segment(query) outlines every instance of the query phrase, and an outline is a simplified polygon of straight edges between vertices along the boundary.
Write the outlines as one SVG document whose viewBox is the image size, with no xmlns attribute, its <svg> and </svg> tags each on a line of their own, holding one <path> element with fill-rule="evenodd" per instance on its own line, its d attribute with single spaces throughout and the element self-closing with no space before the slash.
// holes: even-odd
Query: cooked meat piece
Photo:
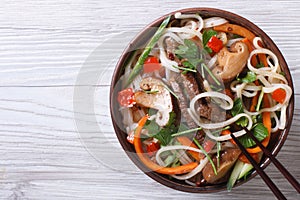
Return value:
<svg viewBox="0 0 300 200">
<path fill-rule="evenodd" d="M 220 165 L 218 169 L 217 170 L 217 176 L 214 172 L 211 163 L 208 163 L 203 169 L 203 175 L 205 179 L 208 183 L 212 183 L 212 184 L 217 182 L 225 176 L 231 169 L 234 164 L 238 158 L 241 152 L 239 149 L 227 149 L 221 154 L 220 161 Z M 213 159 L 214 164 L 216 165 L 217 161 L 216 155 Z"/>
<path fill-rule="evenodd" d="M 226 117 L 225 112 L 220 109 L 217 105 L 211 102 L 209 98 L 203 98 L 199 100 L 198 100 L 196 105 L 195 106 L 196 112 L 197 110 L 200 116 L 201 117 L 205 118 L 208 120 L 214 122 L 218 122 L 223 121 Z M 181 74 L 181 76 L 183 80 L 183 84 L 185 88 L 188 98 L 189 101 L 195 97 L 197 95 L 205 91 L 203 83 L 203 80 L 200 74 L 190 73 L 186 73 L 188 74 Z"/>
<path fill-rule="evenodd" d="M 192 100 L 195 96 L 205 91 L 203 89 L 201 92 L 195 77 L 192 73 L 189 72 L 185 74 L 181 74 L 183 84 L 186 92 L 188 96 L 188 101 Z M 206 118 L 206 119 L 210 119 L 210 115 L 211 111 L 204 99 L 200 99 L 195 106 L 195 109 L 199 112 L 200 116 Z"/>
<path fill-rule="evenodd" d="M 187 111 L 188 105 L 187 106 L 187 101 L 184 96 L 183 93 L 183 92 L 178 82 L 175 77 L 171 77 L 169 81 L 171 87 L 174 92 L 178 97 L 178 101 L 179 107 L 181 111 L 182 115 L 186 121 L 187 124 L 189 128 L 196 128 L 197 126 L 196 124 L 191 117 Z"/>
</svg>

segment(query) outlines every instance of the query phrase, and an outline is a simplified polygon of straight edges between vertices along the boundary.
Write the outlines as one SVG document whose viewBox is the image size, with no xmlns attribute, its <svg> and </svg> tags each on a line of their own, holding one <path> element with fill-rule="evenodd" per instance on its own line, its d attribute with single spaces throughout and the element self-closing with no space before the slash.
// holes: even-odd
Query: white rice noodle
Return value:
<svg viewBox="0 0 300 200">
<path fill-rule="evenodd" d="M 142 76 L 141 75 L 137 75 L 134 79 L 132 83 L 132 87 L 134 91 L 137 90 L 141 89 L 140 88 L 140 83 L 142 80 Z"/>
<path fill-rule="evenodd" d="M 289 100 L 292 94 L 292 89 L 286 84 L 272 84 L 272 87 L 263 87 L 262 90 L 264 93 L 271 93 L 275 91 L 275 90 L 280 88 L 284 90 L 285 90 L 286 94 L 286 97 L 283 103 L 284 104 L 288 103 Z"/>
<path fill-rule="evenodd" d="M 184 180 L 189 179 L 196 175 L 197 174 L 202 171 L 202 170 L 206 165 L 208 163 L 208 159 L 206 156 L 204 159 L 200 161 L 199 165 L 190 172 L 186 174 L 182 175 L 172 175 L 172 177 L 177 179 L 180 180 Z"/>
<path fill-rule="evenodd" d="M 241 113 L 225 121 L 216 123 L 203 123 L 199 120 L 199 116 L 193 111 L 191 109 L 187 109 L 188 112 L 197 125 L 203 128 L 204 129 L 219 129 L 230 125 L 235 122 L 240 118 L 242 117 L 246 117 L 249 121 L 247 127 L 250 130 L 252 127 L 253 123 L 252 119 L 249 115 L 245 113 Z M 212 136 L 214 137 L 210 137 L 207 132 L 205 133 L 211 138 L 217 141 L 221 141 L 228 140 L 228 135 L 222 136 L 220 138 L 218 137 Z M 229 139 L 231 138 L 229 135 Z M 244 131 L 243 134 L 245 133 Z"/>
<path fill-rule="evenodd" d="M 286 103 L 283 107 L 282 105 L 280 118 L 279 127 L 278 128 L 282 130 L 285 128 L 286 122 L 286 113 L 287 105 Z"/>
<path fill-rule="evenodd" d="M 255 48 L 256 49 L 261 49 L 262 48 L 258 43 L 259 41 L 262 45 L 262 39 L 259 37 L 255 37 L 253 40 L 253 45 Z"/>
<path fill-rule="evenodd" d="M 236 38 L 234 39 L 227 40 L 229 41 L 227 43 L 226 46 L 229 47 L 236 42 L 240 41 L 244 38 Z"/>
<path fill-rule="evenodd" d="M 172 32 L 166 32 L 161 36 L 160 40 L 161 39 L 163 42 L 165 38 L 169 37 L 176 41 L 176 42 L 180 44 L 184 44 L 184 41 L 176 34 Z"/>
<path fill-rule="evenodd" d="M 256 49 L 251 52 L 248 59 L 247 66 L 249 70 L 256 73 L 257 74 L 264 74 L 265 71 L 271 71 L 275 73 L 276 73 L 279 67 L 279 62 L 277 56 L 271 51 L 267 49 L 263 48 L 258 48 L 260 49 Z M 272 60 L 273 60 L 274 63 L 275 64 L 268 67 L 259 68 L 255 68 L 251 63 L 251 57 L 257 54 L 265 54 L 269 55 Z"/>
<path fill-rule="evenodd" d="M 188 146 L 178 145 L 174 145 L 172 146 L 163 146 L 157 151 L 156 155 L 156 159 L 157 163 L 161 166 L 165 166 L 165 164 L 162 159 L 161 160 L 160 154 L 166 151 L 181 150 L 188 150 L 200 153 L 203 153 L 203 151 L 199 149 Z"/>
<path fill-rule="evenodd" d="M 179 38 L 180 37 L 183 39 L 190 39 L 194 37 L 195 36 L 197 36 L 201 42 L 202 40 L 202 33 L 201 35 L 200 31 L 191 29 L 187 27 L 183 27 L 179 28 L 175 27 L 169 27 L 171 28 L 167 28 L 166 30 L 167 32 L 182 33 L 186 33 L 183 35 L 184 34 L 179 34 Z"/>
<path fill-rule="evenodd" d="M 217 54 L 215 54 L 210 60 L 207 64 L 207 67 L 211 69 L 214 67 L 217 60 Z"/>
<path fill-rule="evenodd" d="M 218 98 L 222 100 L 223 100 L 221 104 L 219 106 L 224 109 L 227 110 L 231 109 L 233 106 L 233 100 L 227 95 L 219 92 L 211 91 L 209 92 L 204 92 L 195 96 L 191 101 L 190 104 L 190 108 L 193 110 L 195 110 L 195 103 L 200 99 L 206 97 Z"/>
<path fill-rule="evenodd" d="M 231 139 L 232 139 L 230 135 L 219 136 L 215 136 L 209 131 L 205 131 L 206 135 L 210 138 L 216 141 L 225 141 Z M 240 137 L 247 133 L 243 130 L 235 132 L 231 133 L 236 137 Z M 253 124 L 252 120 L 249 116 L 245 114 L 242 116 L 246 116 L 249 120 L 250 119 L 251 119 L 251 122 L 250 120 L 249 121 L 247 128 L 248 129 L 250 129 L 252 126 L 252 122 Z M 250 123 L 251 126 L 249 126 Z M 240 117 L 242 117 L 241 115 Z"/>
<path fill-rule="evenodd" d="M 178 158 L 182 165 L 183 163 L 183 165 L 186 164 L 191 163 L 192 161 L 185 152 L 184 150 L 178 150 L 177 154 L 176 152 L 176 157 Z"/>
<path fill-rule="evenodd" d="M 257 77 L 258 81 L 259 79 L 260 81 L 264 86 L 268 87 L 272 87 L 272 84 L 269 83 L 263 75 L 258 75 Z"/>
<path fill-rule="evenodd" d="M 275 127 L 272 127 L 271 132 L 277 132 L 279 128 L 279 120 L 275 112 L 271 112 L 271 117 L 275 119 Z"/>
<path fill-rule="evenodd" d="M 174 17 L 177 19 L 184 19 L 193 18 L 198 20 L 198 24 L 197 28 L 199 29 L 196 29 L 200 32 L 203 28 L 204 26 L 204 22 L 201 16 L 197 14 L 183 14 L 179 12 L 178 12 L 176 13 L 175 13 Z"/>
<path fill-rule="evenodd" d="M 269 108 L 264 108 L 256 112 L 249 112 L 248 110 L 244 109 L 244 112 L 248 114 L 249 115 L 258 115 L 264 112 L 270 112 L 281 111 L 281 115 L 280 117 L 278 129 L 284 129 L 286 122 L 286 109 L 288 105 L 289 100 L 292 94 L 292 90 L 288 85 L 284 84 L 274 84 L 270 87 L 264 87 L 262 88 L 262 92 L 264 92 L 266 94 L 274 92 L 276 89 L 280 88 L 284 89 L 286 93 L 286 97 L 283 103 L 284 104 L 281 104 L 279 103 Z M 275 120 L 277 119 L 274 116 Z M 275 132 L 275 128 L 277 128 L 276 126 L 274 129 Z"/>
<path fill-rule="evenodd" d="M 245 90 L 242 91 L 242 95 L 243 95 L 247 97 L 253 97 L 257 95 L 257 91 L 253 91 L 252 93 Z"/>
<path fill-rule="evenodd" d="M 212 91 L 212 90 L 207 80 L 204 80 L 203 83 L 204 89 L 208 92 Z"/>
<path fill-rule="evenodd" d="M 204 28 L 210 28 L 216 26 L 218 26 L 224 24 L 228 22 L 226 19 L 219 17 L 210 17 L 212 18 L 208 18 L 203 20 L 204 22 Z"/>
<path fill-rule="evenodd" d="M 183 150 L 188 150 L 200 153 L 204 153 L 199 149 L 188 146 L 179 145 L 175 145 L 173 146 L 168 146 L 162 147 L 157 151 L 156 155 L 156 159 L 157 163 L 161 166 L 165 166 L 165 164 L 161 158 L 160 157 L 161 153 L 165 152 L 166 151 Z M 201 160 L 199 165 L 194 169 L 190 172 L 184 175 L 179 176 L 177 175 L 173 175 L 173 177 L 177 179 L 182 180 L 188 179 L 194 176 L 201 171 L 208 162 L 208 158 L 203 158 L 205 159 Z"/>
<path fill-rule="evenodd" d="M 242 92 L 245 87 L 247 84 L 248 83 L 241 83 L 240 85 L 238 81 L 233 81 L 230 86 L 230 87 L 232 91 L 236 92 L 238 98 L 242 98 Z"/>
<path fill-rule="evenodd" d="M 244 90 L 253 91 L 261 91 L 262 87 L 263 86 L 256 86 L 256 85 L 252 83 L 247 83 L 249 84 L 245 85 Z"/>
</svg>

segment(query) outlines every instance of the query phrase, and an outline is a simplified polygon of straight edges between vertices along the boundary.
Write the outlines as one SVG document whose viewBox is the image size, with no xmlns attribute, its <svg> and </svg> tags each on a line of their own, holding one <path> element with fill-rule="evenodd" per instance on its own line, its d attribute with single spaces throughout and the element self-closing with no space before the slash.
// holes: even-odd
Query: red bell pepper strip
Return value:
<svg viewBox="0 0 300 200">
<path fill-rule="evenodd" d="M 145 60 L 143 68 L 144 73 L 148 73 L 153 72 L 160 69 L 161 68 L 161 64 L 160 64 L 158 59 L 156 57 L 150 56 L 152 57 L 149 57 Z"/>
<path fill-rule="evenodd" d="M 207 46 L 212 49 L 215 53 L 217 53 L 223 48 L 223 44 L 222 40 L 218 39 L 216 36 L 212 36 L 209 41 L 208 40 Z"/>
</svg>

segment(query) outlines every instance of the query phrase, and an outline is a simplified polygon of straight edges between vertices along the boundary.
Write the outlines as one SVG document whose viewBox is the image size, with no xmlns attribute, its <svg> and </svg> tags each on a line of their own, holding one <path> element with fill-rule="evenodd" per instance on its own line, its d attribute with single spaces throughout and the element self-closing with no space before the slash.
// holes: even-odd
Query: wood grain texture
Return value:
<svg viewBox="0 0 300 200">
<path fill-rule="evenodd" d="M 215 7 L 234 12 L 247 18 L 259 26 L 272 38 L 284 55 L 292 73 L 294 80 L 296 98 L 294 120 L 289 136 L 278 157 L 296 178 L 300 179 L 300 135 L 299 131 L 300 123 L 300 82 L 298 78 L 300 71 L 300 2 L 296 0 L 277 0 L 267 1 L 251 0 L 241 1 L 192 0 L 188 1 L 170 0 L 164 1 L 112 0 L 108 1 L 90 0 L 75 0 L 55 1 L 45 0 L 11 1 L 3 0 L 0 9 L 0 158 L 0 199 L 154 199 L 158 198 L 175 199 L 189 198 L 194 199 L 274 199 L 274 197 L 258 176 L 254 179 L 230 192 L 223 192 L 215 194 L 191 194 L 172 190 L 155 182 L 139 171 L 125 155 L 118 143 L 111 124 L 108 104 L 110 79 L 115 65 L 122 51 L 139 30 L 159 16 L 178 9 L 190 7 Z M 266 170 L 289 199 L 299 199 L 300 197 L 271 164 Z M 77 80 L 80 75 L 97 73 L 98 78 Z M 74 98 L 77 91 L 86 91 L 94 96 L 82 96 Z M 94 112 L 84 109 L 90 98 Z M 84 129 L 78 129 L 78 121 L 86 125 Z M 94 126 L 100 126 L 101 134 L 93 129 Z M 91 116 L 96 117 L 95 122 Z"/>
</svg>

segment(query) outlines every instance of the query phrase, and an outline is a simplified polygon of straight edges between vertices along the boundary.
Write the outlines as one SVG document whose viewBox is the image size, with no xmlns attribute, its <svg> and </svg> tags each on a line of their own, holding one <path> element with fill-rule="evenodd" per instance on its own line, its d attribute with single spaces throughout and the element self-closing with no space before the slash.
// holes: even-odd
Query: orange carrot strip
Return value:
<svg viewBox="0 0 300 200">
<path fill-rule="evenodd" d="M 146 115 L 138 122 L 138 126 L 135 131 L 134 145 L 135 149 L 136 152 L 141 161 L 150 169 L 159 173 L 164 174 L 172 175 L 175 174 L 181 174 L 186 173 L 191 171 L 196 167 L 198 166 L 198 163 L 194 162 L 180 166 L 174 167 L 164 167 L 160 166 L 155 163 L 147 156 L 146 155 L 143 150 L 142 143 L 140 139 L 141 135 L 141 132 L 148 118 L 148 115 Z"/>
<path fill-rule="evenodd" d="M 267 59 L 266 60 L 266 55 L 264 54 L 258 54 L 259 59 L 262 64 L 266 67 L 268 66 Z"/>
<path fill-rule="evenodd" d="M 250 41 L 252 42 L 255 37 L 255 36 L 252 32 L 245 28 L 241 26 L 234 24 L 227 23 L 222 25 L 216 26 L 213 29 L 216 31 L 220 31 L 230 33 L 236 34 L 246 38 Z"/>
<path fill-rule="evenodd" d="M 252 44 L 249 40 L 248 38 L 245 38 L 241 41 L 243 42 L 247 45 L 249 52 L 251 52 L 255 49 L 254 48 Z M 256 66 L 258 62 L 256 56 L 252 56 L 251 59 L 251 64 L 255 67 Z"/>
<path fill-rule="evenodd" d="M 181 137 L 177 137 L 178 142 L 185 146 L 188 146 L 198 149 L 198 148 L 189 138 L 184 136 L 179 136 Z M 201 159 L 199 153 L 194 151 L 188 150 L 187 151 L 190 155 L 191 153 L 191 155 L 195 160 L 200 161 Z"/>
<path fill-rule="evenodd" d="M 262 113 L 263 123 L 266 128 L 267 128 L 268 132 L 268 136 L 262 141 L 262 145 L 266 147 L 269 143 L 271 135 L 271 116 L 270 112 L 264 112 Z M 265 108 L 271 107 L 270 106 L 268 96 L 265 94 L 263 99 L 264 107 Z M 261 151 L 261 150 L 258 146 L 254 148 L 247 148 L 247 151 L 250 153 L 257 153 Z"/>
</svg>

